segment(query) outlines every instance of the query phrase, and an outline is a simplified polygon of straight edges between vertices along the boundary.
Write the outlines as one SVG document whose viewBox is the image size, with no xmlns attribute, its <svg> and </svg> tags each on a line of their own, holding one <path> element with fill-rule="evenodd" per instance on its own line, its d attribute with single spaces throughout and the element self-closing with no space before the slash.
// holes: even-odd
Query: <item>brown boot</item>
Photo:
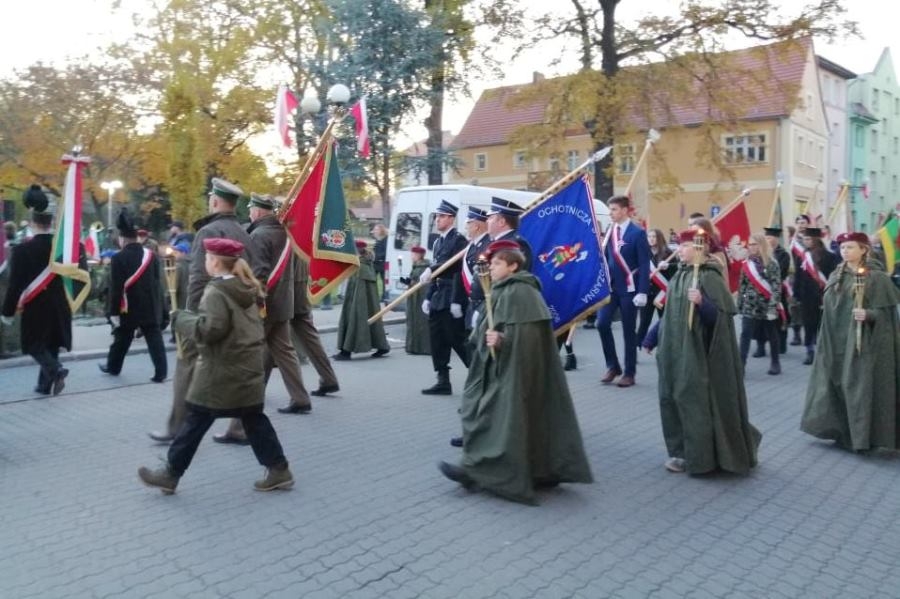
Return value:
<svg viewBox="0 0 900 599">
<path fill-rule="evenodd" d="M 159 488 L 163 494 L 168 495 L 174 494 L 180 478 L 172 472 L 168 465 L 155 470 L 151 470 L 145 467 L 140 467 L 138 470 L 139 477 L 144 484 L 150 487 Z"/>
<path fill-rule="evenodd" d="M 254 484 L 255 490 L 264 492 L 271 491 L 278 489 L 290 489 L 294 484 L 294 480 L 291 471 L 286 463 L 282 465 L 267 468 L 265 478 L 257 481 Z"/>
</svg>

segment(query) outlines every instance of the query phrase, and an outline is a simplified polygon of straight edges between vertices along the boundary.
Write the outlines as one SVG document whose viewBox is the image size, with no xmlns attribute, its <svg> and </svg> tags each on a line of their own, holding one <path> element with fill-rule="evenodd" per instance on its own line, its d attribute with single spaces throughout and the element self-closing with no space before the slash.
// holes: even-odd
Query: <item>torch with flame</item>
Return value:
<svg viewBox="0 0 900 599">
<path fill-rule="evenodd" d="M 481 254 L 475 264 L 475 272 L 479 279 L 485 298 L 486 315 L 488 323 L 488 329 L 493 331 L 494 325 L 491 292 L 491 287 L 492 283 L 490 275 L 488 258 L 483 254 Z M 495 349 L 491 346 L 490 351 L 492 358 L 496 359 Z"/>
<path fill-rule="evenodd" d="M 704 259 L 706 244 L 706 239 L 703 229 L 697 229 L 694 235 L 693 240 L 694 255 L 693 260 L 693 269 L 691 289 L 696 289 L 698 284 L 699 274 L 699 269 L 701 264 Z M 695 307 L 694 302 L 689 302 L 688 326 L 691 331 Z"/>
<path fill-rule="evenodd" d="M 854 289 L 855 293 L 855 307 L 858 309 L 863 309 L 864 293 L 866 274 L 866 269 L 860 266 L 855 275 Z M 858 320 L 856 322 L 856 348 L 858 354 L 861 350 L 862 330 L 862 321 Z"/>
<path fill-rule="evenodd" d="M 176 260 L 175 253 L 172 247 L 166 247 L 164 261 L 164 267 L 171 306 L 173 312 L 177 307 L 177 287 Z M 176 352 L 179 359 L 183 357 L 182 345 L 179 333 L 175 333 L 176 347 Z"/>
</svg>

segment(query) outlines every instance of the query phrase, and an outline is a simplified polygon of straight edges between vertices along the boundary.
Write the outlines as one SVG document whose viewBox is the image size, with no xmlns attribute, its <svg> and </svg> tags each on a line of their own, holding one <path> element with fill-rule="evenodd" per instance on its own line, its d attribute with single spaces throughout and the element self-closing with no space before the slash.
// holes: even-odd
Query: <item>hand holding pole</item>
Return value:
<svg viewBox="0 0 900 599">
<path fill-rule="evenodd" d="M 494 329 L 491 289 L 492 282 L 490 277 L 489 264 L 485 255 L 480 255 L 475 266 L 475 271 L 479 279 L 485 298 L 486 315 L 489 331 Z M 496 356 L 495 347 L 490 348 L 491 357 L 496 360 Z"/>
<path fill-rule="evenodd" d="M 164 268 L 171 305 L 170 314 L 177 309 L 177 286 L 176 259 L 173 251 L 171 247 L 166 249 L 166 254 L 164 260 Z M 183 350 L 180 336 L 176 331 L 175 335 L 176 345 L 176 354 L 179 359 L 183 358 Z"/>
<path fill-rule="evenodd" d="M 866 273 L 866 269 L 860 266 L 855 275 L 854 292 L 855 290 L 855 309 L 863 309 L 865 281 Z M 861 351 L 862 321 L 856 320 L 855 340 L 856 344 L 856 350 L 859 355 Z"/>
<path fill-rule="evenodd" d="M 694 255 L 693 260 L 693 269 L 691 289 L 696 289 L 698 284 L 699 274 L 699 268 L 705 256 L 706 242 L 704 231 L 699 228 L 695 233 L 693 240 Z M 695 309 L 695 302 L 689 302 L 688 325 L 689 330 L 692 330 L 693 317 Z"/>
</svg>

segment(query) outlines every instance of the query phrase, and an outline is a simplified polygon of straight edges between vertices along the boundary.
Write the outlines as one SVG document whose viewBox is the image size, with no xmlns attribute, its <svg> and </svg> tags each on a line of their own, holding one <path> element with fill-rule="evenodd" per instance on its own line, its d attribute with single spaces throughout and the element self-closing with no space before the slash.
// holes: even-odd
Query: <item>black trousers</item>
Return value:
<svg viewBox="0 0 900 599">
<path fill-rule="evenodd" d="M 639 346 L 642 346 L 643 342 L 652 323 L 654 313 L 658 313 L 661 320 L 663 313 L 663 309 L 658 308 L 653 304 L 653 300 L 656 297 L 648 297 L 648 302 L 646 305 L 639 309 L 639 324 L 637 332 L 637 342 Z"/>
<path fill-rule="evenodd" d="M 821 322 L 822 314 L 822 310 L 819 301 L 800 302 L 801 317 L 804 333 L 804 344 L 807 349 L 814 349 L 817 341 L 817 333 Z"/>
<path fill-rule="evenodd" d="M 59 354 L 59 348 L 42 348 L 29 352 L 33 359 L 39 364 L 40 368 L 38 376 L 37 388 L 42 392 L 50 393 L 52 384 L 55 380 L 62 366 L 58 358 Z"/>
<path fill-rule="evenodd" d="M 464 318 L 453 318 L 449 309 L 435 311 L 433 309 L 429 315 L 429 327 L 431 346 L 431 353 L 434 370 L 438 372 L 448 371 L 451 354 L 453 349 L 467 368 L 470 364 L 468 349 L 466 343 Z"/>
<path fill-rule="evenodd" d="M 167 375 L 167 360 L 161 331 L 158 325 L 138 325 L 124 323 L 113 331 L 114 340 L 109 349 L 107 360 L 107 367 L 111 374 L 120 374 L 124 360 L 134 338 L 135 329 L 140 329 L 146 341 L 155 372 L 155 378 L 164 379 Z"/>
<path fill-rule="evenodd" d="M 264 414 L 262 405 L 246 408 L 223 410 L 215 410 L 188 403 L 186 416 L 169 449 L 167 458 L 171 471 L 178 476 L 182 476 L 189 466 L 204 436 L 217 418 L 227 417 L 240 419 L 257 460 L 262 465 L 269 468 L 287 464 L 279 439 L 268 417 Z"/>
<path fill-rule="evenodd" d="M 746 364 L 746 361 L 752 339 L 758 339 L 763 338 L 769 342 L 770 355 L 772 364 L 778 364 L 781 345 L 779 335 L 779 320 L 767 320 L 754 318 L 747 316 L 742 316 L 742 324 L 739 347 L 742 363 Z"/>
</svg>

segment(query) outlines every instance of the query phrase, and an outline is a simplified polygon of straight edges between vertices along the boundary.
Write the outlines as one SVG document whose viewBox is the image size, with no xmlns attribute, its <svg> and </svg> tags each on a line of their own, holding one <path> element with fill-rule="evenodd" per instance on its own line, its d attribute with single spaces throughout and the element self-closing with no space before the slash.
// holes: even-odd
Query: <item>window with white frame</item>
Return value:
<svg viewBox="0 0 900 599">
<path fill-rule="evenodd" d="M 897 175 L 893 175 L 892 177 L 891 192 L 892 194 L 896 195 L 898 191 L 898 179 Z"/>
<path fill-rule="evenodd" d="M 856 125 L 854 131 L 854 145 L 861 148 L 864 147 L 864 128 L 860 125 Z"/>
<path fill-rule="evenodd" d="M 879 89 L 873 89 L 872 98 L 872 110 L 877 112 L 879 109 Z"/>
<path fill-rule="evenodd" d="M 878 131 L 872 128 L 871 133 L 871 153 L 875 154 L 878 150 Z"/>
<path fill-rule="evenodd" d="M 882 156 L 880 160 L 881 164 L 880 167 L 881 165 L 880 172 L 885 173 L 887 169 L 887 161 L 885 156 Z"/>
<path fill-rule="evenodd" d="M 805 157 L 804 153 L 805 149 L 805 139 L 803 135 L 798 135 L 796 139 L 795 152 L 796 160 L 800 163 L 805 163 Z"/>
<path fill-rule="evenodd" d="M 816 165 L 815 163 L 816 168 L 823 169 L 825 165 L 825 158 L 824 160 L 825 153 L 824 144 L 819 143 L 818 148 L 818 154 L 816 158 L 817 160 Z"/>
<path fill-rule="evenodd" d="M 474 156 L 474 171 L 483 171 L 487 170 L 487 157 L 486 153 L 476 153 Z"/>
<path fill-rule="evenodd" d="M 900 98 L 895 98 L 894 103 L 894 112 L 895 116 L 900 116 Z"/>
<path fill-rule="evenodd" d="M 567 154 L 567 167 L 569 171 L 575 170 L 579 165 L 579 158 L 580 158 L 578 150 L 569 150 Z"/>
<path fill-rule="evenodd" d="M 552 172 L 559 172 L 560 168 L 560 160 L 558 156 L 551 156 L 548 161 L 548 169 Z"/>
<path fill-rule="evenodd" d="M 900 154 L 900 138 L 899 138 L 895 136 L 893 139 L 893 153 L 895 156 L 899 154 Z"/>
<path fill-rule="evenodd" d="M 527 164 L 526 153 L 524 150 L 519 150 L 514 152 L 513 157 L 513 168 L 517 170 L 523 170 L 527 168 Z"/>
<path fill-rule="evenodd" d="M 869 176 L 868 184 L 868 188 L 870 195 L 876 193 L 874 192 L 878 189 L 877 185 L 878 181 L 877 176 L 877 171 L 870 171 Z"/>
<path fill-rule="evenodd" d="M 806 116 L 811 119 L 813 118 L 813 107 L 814 97 L 812 93 L 808 93 L 806 96 L 806 102 L 805 106 Z"/>
<path fill-rule="evenodd" d="M 616 161 L 619 173 L 622 174 L 629 174 L 634 172 L 635 164 L 635 149 L 634 145 L 628 144 L 622 144 L 617 146 L 616 150 L 617 154 Z"/>
<path fill-rule="evenodd" d="M 744 135 L 725 136 L 723 139 L 724 155 L 725 162 L 729 164 L 742 164 L 763 163 L 767 161 L 767 153 L 766 136 L 763 134 L 750 134 Z"/>
</svg>

